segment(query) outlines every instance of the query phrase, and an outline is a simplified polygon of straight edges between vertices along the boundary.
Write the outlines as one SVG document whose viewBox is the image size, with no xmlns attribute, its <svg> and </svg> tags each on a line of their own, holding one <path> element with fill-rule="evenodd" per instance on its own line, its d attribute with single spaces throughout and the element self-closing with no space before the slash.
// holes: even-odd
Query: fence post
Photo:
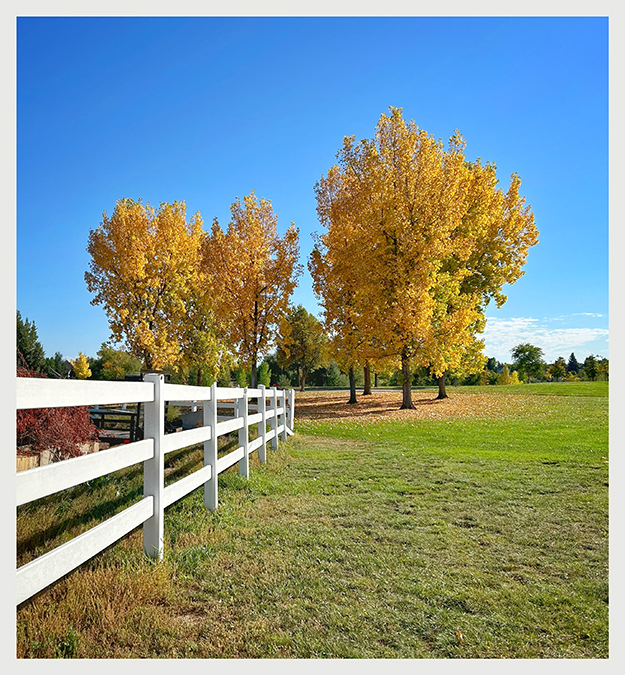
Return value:
<svg viewBox="0 0 625 675">
<path fill-rule="evenodd" d="M 277 428 L 278 430 L 277 408 L 277 389 L 274 385 L 271 390 L 270 401 L 270 410 L 273 410 L 273 415 L 270 419 L 270 427 L 274 432 L 273 436 L 271 440 L 272 449 L 277 451 L 278 447 L 278 435 Z"/>
<path fill-rule="evenodd" d="M 282 418 L 282 426 L 283 428 L 281 434 L 281 440 L 286 441 L 287 439 L 287 417 L 286 394 L 286 390 L 282 390 L 282 407 L 283 411 Z"/>
<path fill-rule="evenodd" d="M 217 411 L 218 407 L 217 394 L 217 386 L 216 382 L 210 388 L 210 401 L 203 401 L 203 425 L 211 427 L 211 438 L 204 442 L 204 465 L 211 465 L 211 478 L 204 485 L 204 498 L 205 508 L 212 511 L 218 510 L 218 484 L 217 461 L 218 448 L 217 425 Z"/>
<path fill-rule="evenodd" d="M 153 458 L 144 462 L 144 496 L 153 496 L 153 515 L 143 524 L 143 549 L 147 556 L 160 560 L 163 556 L 163 531 L 164 509 L 162 500 L 164 488 L 164 454 L 162 448 L 162 441 L 164 434 L 164 403 L 162 391 L 165 376 L 152 373 L 145 376 L 145 381 L 153 383 L 154 389 L 154 400 L 145 403 L 144 414 L 144 438 L 154 438 L 154 454 Z"/>
<path fill-rule="evenodd" d="M 262 439 L 262 443 L 258 450 L 259 458 L 262 464 L 267 462 L 266 453 L 266 400 L 265 385 L 261 384 L 260 383 L 259 388 L 261 392 L 261 396 L 258 400 L 258 412 L 262 415 L 262 419 L 258 427 L 260 434 L 259 434 Z"/>
<path fill-rule="evenodd" d="M 243 398 L 236 399 L 237 405 L 237 417 L 243 417 L 243 426 L 239 431 L 239 446 L 243 448 L 244 454 L 238 465 L 239 469 L 239 475 L 248 478 L 249 476 L 249 434 L 248 411 L 248 403 L 247 386 L 243 390 L 244 394 Z"/>
<path fill-rule="evenodd" d="M 292 388 L 289 392 L 289 426 L 291 431 L 294 431 L 294 420 L 295 394 L 295 390 Z"/>
</svg>

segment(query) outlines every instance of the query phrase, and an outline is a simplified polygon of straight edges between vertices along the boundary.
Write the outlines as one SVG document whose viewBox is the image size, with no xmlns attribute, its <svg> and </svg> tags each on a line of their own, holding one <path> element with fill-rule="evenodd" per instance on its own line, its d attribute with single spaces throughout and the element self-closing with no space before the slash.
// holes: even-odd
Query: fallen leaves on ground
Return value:
<svg viewBox="0 0 625 675">
<path fill-rule="evenodd" d="M 338 391 L 318 391 L 296 392 L 295 407 L 297 421 L 329 421 L 345 419 L 356 421 L 371 422 L 385 420 L 440 420 L 470 418 L 499 418 L 522 415 L 530 415 L 545 408 L 550 397 L 543 396 L 539 397 L 523 394 L 495 395 L 491 392 L 485 393 L 469 393 L 455 392 L 445 399 L 436 399 L 436 391 L 412 391 L 414 409 L 401 410 L 402 395 L 401 391 L 375 391 L 370 395 L 357 395 L 357 404 L 348 404 L 349 392 L 342 390 Z"/>
</svg>

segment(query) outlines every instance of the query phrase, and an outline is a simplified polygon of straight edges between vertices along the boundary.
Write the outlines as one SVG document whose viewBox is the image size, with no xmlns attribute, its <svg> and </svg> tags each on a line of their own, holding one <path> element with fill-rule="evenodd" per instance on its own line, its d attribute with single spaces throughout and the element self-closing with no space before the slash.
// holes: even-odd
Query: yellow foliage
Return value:
<svg viewBox="0 0 625 675">
<path fill-rule="evenodd" d="M 80 351 L 76 361 L 70 359 L 70 362 L 74 370 L 77 379 L 86 379 L 90 377 L 92 373 L 89 367 L 88 361 L 86 356 Z"/>
<path fill-rule="evenodd" d="M 219 328 L 243 365 L 251 368 L 254 381 L 258 362 L 274 344 L 287 311 L 290 297 L 296 285 L 302 267 L 297 263 L 299 254 L 298 231 L 292 222 L 282 239 L 277 234 L 277 219 L 269 200 L 257 198 L 253 191 L 241 201 L 237 199 L 231 206 L 231 220 L 225 233 L 215 219 L 210 236 L 204 243 L 203 254 L 207 282 L 213 293 L 214 312 L 219 322 Z"/>
<path fill-rule="evenodd" d="M 466 372 L 480 372 L 484 365 L 483 342 L 476 337 L 485 328 L 484 306 L 493 298 L 499 307 L 506 299 L 501 290 L 504 283 L 514 283 L 521 275 L 529 247 L 538 242 L 533 213 L 519 194 L 520 179 L 513 174 L 508 192 L 498 189 L 494 165 L 468 162 L 464 156 L 465 142 L 457 131 L 451 138 L 447 148 L 412 122 L 406 123 L 399 108 L 390 108 L 389 115 L 382 114 L 373 139 L 356 142 L 354 137 L 346 137 L 336 163 L 315 186 L 318 217 L 327 230 L 317 238 L 309 262 L 314 291 L 323 307 L 325 324 L 336 349 L 350 365 L 393 359 L 430 367 L 433 376 L 439 377 L 447 370 L 461 368 Z"/>
<path fill-rule="evenodd" d="M 498 384 L 503 385 L 507 385 L 511 384 L 511 377 L 508 365 L 504 364 L 502 371 L 498 376 Z"/>
<path fill-rule="evenodd" d="M 103 306 L 108 318 L 113 340 L 117 342 L 124 340 L 131 354 L 141 359 L 148 369 L 158 369 L 177 363 L 183 354 L 183 337 L 188 304 L 199 279 L 203 236 L 202 221 L 199 212 L 187 223 L 185 202 L 163 203 L 157 209 L 140 201 L 124 199 L 118 201 L 111 217 L 104 213 L 102 222 L 98 228 L 90 232 L 88 246 L 91 259 L 85 278 L 89 291 L 95 294 L 91 304 Z"/>
<path fill-rule="evenodd" d="M 210 382 L 217 380 L 224 372 L 229 374 L 230 368 L 234 365 L 233 356 L 226 346 L 223 336 L 219 329 L 215 314 L 216 299 L 214 287 L 208 282 L 206 273 L 204 269 L 197 278 L 196 283 L 186 303 L 186 314 L 180 335 L 181 355 L 175 365 L 185 374 L 194 365 L 197 369 L 197 380 L 195 384 L 200 385 L 205 384 L 202 380 L 204 373 Z"/>
</svg>

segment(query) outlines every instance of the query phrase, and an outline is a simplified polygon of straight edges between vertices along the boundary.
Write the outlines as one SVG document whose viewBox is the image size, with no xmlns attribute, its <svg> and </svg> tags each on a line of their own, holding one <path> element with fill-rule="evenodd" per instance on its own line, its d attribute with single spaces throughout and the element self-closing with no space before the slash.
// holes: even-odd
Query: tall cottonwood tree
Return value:
<svg viewBox="0 0 625 675">
<path fill-rule="evenodd" d="M 108 318 L 112 339 L 116 342 L 124 342 L 130 354 L 141 359 L 147 369 L 157 369 L 176 364 L 183 354 L 182 336 L 184 332 L 187 313 L 187 304 L 197 284 L 201 260 L 201 248 L 204 235 L 201 216 L 197 212 L 187 223 L 185 202 L 161 203 L 158 209 L 139 200 L 123 199 L 118 201 L 110 218 L 104 213 L 101 225 L 89 234 L 88 249 L 91 259 L 85 278 L 89 291 L 95 294 L 91 304 L 103 306 Z"/>
<path fill-rule="evenodd" d="M 290 298 L 302 271 L 299 262 L 299 236 L 297 228 L 291 223 L 283 237 L 278 237 L 277 220 L 270 201 L 263 198 L 259 200 L 253 192 L 242 200 L 238 198 L 231 206 L 231 219 L 224 233 L 216 219 L 204 247 L 204 269 L 209 278 L 208 282 L 214 293 L 215 313 L 219 318 L 224 336 L 244 367 L 251 369 L 251 387 L 257 387 L 257 368 L 260 360 L 270 350 L 279 334 L 280 327 L 288 310 Z"/>
<path fill-rule="evenodd" d="M 481 311 L 478 302 L 472 296 L 464 298 L 459 294 L 452 300 L 448 300 L 438 303 L 433 314 L 427 345 L 421 358 L 422 363 L 427 361 L 431 375 L 437 379 L 438 387 L 438 399 L 447 398 L 444 374 L 448 371 L 460 371 L 467 374 L 480 372 L 483 368 L 486 358 L 483 354 L 484 341 L 477 338 L 477 334 L 483 332 L 486 320 Z"/>
<path fill-rule="evenodd" d="M 492 297 L 499 304 L 505 301 L 500 287 L 519 278 L 528 248 L 538 240 L 532 214 L 518 193 L 520 180 L 514 175 L 507 194 L 497 189 L 493 166 L 467 162 L 464 155 L 465 143 L 457 131 L 446 148 L 414 123 L 405 123 L 401 109 L 391 108 L 389 116 L 382 114 L 373 139 L 356 142 L 354 137 L 346 137 L 336 165 L 316 185 L 319 218 L 328 231 L 318 238 L 310 274 L 316 275 L 326 257 L 337 276 L 345 275 L 355 287 L 351 302 L 357 306 L 355 326 L 374 356 L 399 359 L 403 376 L 402 408 L 412 408 L 410 381 L 414 365 L 429 366 L 440 381 L 446 369 L 475 359 L 479 343 L 474 336 L 484 326 L 483 307 Z M 320 283 L 317 290 L 327 313 L 335 312 L 334 300 Z"/>
<path fill-rule="evenodd" d="M 316 186 L 319 218 L 329 231 L 320 238 L 315 255 L 324 259 L 329 254 L 338 275 L 347 274 L 354 286 L 353 299 L 357 307 L 354 322 L 367 347 L 377 352 L 376 357 L 393 356 L 400 360 L 404 382 L 402 408 L 411 408 L 411 360 L 424 351 L 435 303 L 429 292 L 440 263 L 441 250 L 449 239 L 453 223 L 453 195 L 461 160 L 452 153 L 446 162 L 442 146 L 412 124 L 406 126 L 398 110 L 392 108 L 390 117 L 382 115 L 374 139 L 355 142 L 354 137 L 346 137 L 338 157 L 339 161 Z M 329 297 L 325 309 L 334 303 Z"/>
<path fill-rule="evenodd" d="M 197 284 L 186 303 L 186 314 L 180 337 L 181 355 L 176 364 L 186 378 L 193 367 L 196 371 L 195 385 L 200 386 L 204 385 L 204 375 L 211 382 L 216 380 L 222 375 L 229 373 L 230 369 L 234 364 L 232 353 L 228 348 L 223 333 L 223 328 L 217 319 L 214 308 L 216 305 L 215 290 L 208 280 L 205 270 L 201 270 L 197 280 Z"/>
<path fill-rule="evenodd" d="M 349 220 L 346 216 L 343 228 L 331 228 L 324 235 L 315 237 L 315 243 L 308 265 L 313 284 L 313 291 L 318 298 L 323 309 L 323 324 L 329 338 L 329 352 L 344 373 L 348 373 L 350 389 L 349 405 L 357 403 L 355 377 L 355 369 L 364 364 L 369 352 L 370 337 L 364 324 L 361 306 L 364 300 L 360 292 L 359 273 L 360 267 L 356 262 L 359 251 L 355 244 L 355 238 L 349 235 Z"/>
<path fill-rule="evenodd" d="M 461 367 L 466 372 L 480 372 L 484 359 L 480 352 L 483 342 L 475 337 L 485 328 L 484 309 L 493 300 L 498 308 L 507 300 L 502 291 L 504 284 L 513 284 L 522 276 L 529 249 L 538 242 L 538 234 L 531 209 L 519 193 L 521 181 L 517 174 L 513 174 L 507 192 L 498 187 L 495 164 L 483 164 L 479 160 L 464 163 L 464 200 L 461 218 L 453 233 L 449 255 L 442 262 L 434 289 L 443 288 L 442 302 L 439 294 L 433 325 L 435 339 L 431 343 L 430 363 L 432 374 L 439 380 L 439 398 L 444 397 L 444 372 Z"/>
</svg>

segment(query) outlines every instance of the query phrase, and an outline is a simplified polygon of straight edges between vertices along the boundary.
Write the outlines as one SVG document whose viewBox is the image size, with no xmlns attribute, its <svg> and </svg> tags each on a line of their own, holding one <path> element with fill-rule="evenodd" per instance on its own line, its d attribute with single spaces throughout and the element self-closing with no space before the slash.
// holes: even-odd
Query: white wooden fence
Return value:
<svg viewBox="0 0 625 675">
<path fill-rule="evenodd" d="M 144 440 L 17 473 L 17 506 L 21 505 L 141 462 L 144 468 L 144 495 L 142 500 L 77 537 L 17 569 L 17 604 L 21 603 L 85 562 L 143 523 L 143 548 L 147 555 L 161 560 L 163 554 L 163 533 L 164 509 L 198 487 L 204 486 L 205 507 L 215 511 L 218 506 L 218 474 L 237 463 L 240 475 L 249 477 L 249 455 L 257 450 L 260 462 L 267 462 L 266 446 L 269 441 L 273 449 L 278 449 L 278 439 L 285 440 L 294 430 L 294 392 L 260 386 L 256 389 L 188 386 L 165 383 L 162 375 L 148 374 L 143 382 L 119 382 L 17 378 L 17 409 L 45 408 L 133 403 L 144 402 Z M 167 453 L 203 442 L 204 467 L 165 488 L 164 482 L 164 458 Z M 203 410 L 203 426 L 176 433 L 165 434 L 165 401 L 179 404 L 183 402 Z M 238 448 L 218 459 L 218 437 L 238 430 Z M 229 407 L 235 409 L 232 417 L 217 416 L 219 401 L 230 401 Z M 249 442 L 249 427 L 258 425 L 258 438 Z M 257 404 L 250 404 L 248 399 L 257 399 Z"/>
</svg>

